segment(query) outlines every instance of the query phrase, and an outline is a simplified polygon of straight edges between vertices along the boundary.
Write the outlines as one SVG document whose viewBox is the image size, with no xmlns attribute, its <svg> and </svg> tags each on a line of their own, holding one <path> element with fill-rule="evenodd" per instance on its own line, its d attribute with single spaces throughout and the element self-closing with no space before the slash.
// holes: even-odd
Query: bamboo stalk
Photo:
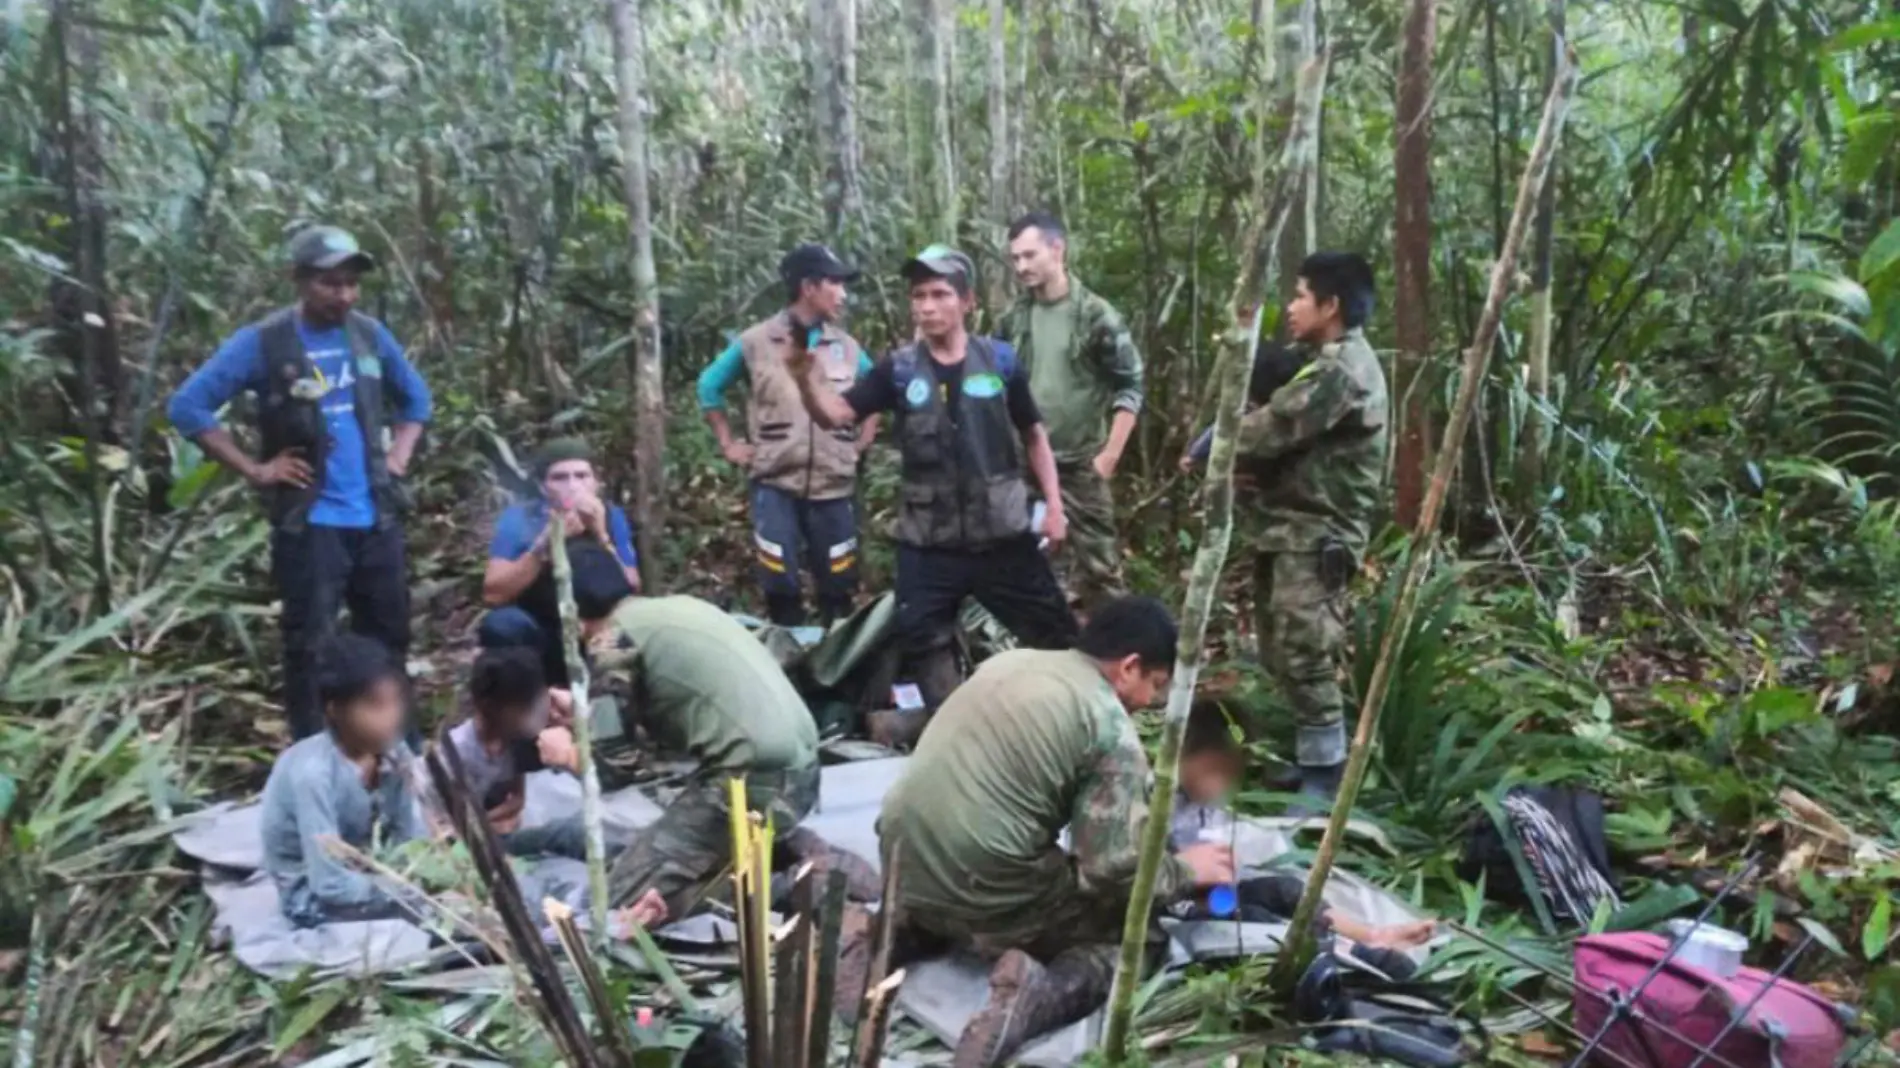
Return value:
<svg viewBox="0 0 1900 1068">
<path fill-rule="evenodd" d="M 603 811 L 599 776 L 594 757 L 588 688 L 589 684 L 588 668 L 581 652 L 581 628 L 574 596 L 572 568 L 567 550 L 564 517 L 551 513 L 549 523 L 551 553 L 573 711 L 572 726 L 582 790 L 582 812 L 592 931 L 596 944 L 604 946 L 610 936 L 608 928 L 609 892 L 605 857 Z"/>
<path fill-rule="evenodd" d="M 867 1008 L 860 1029 L 858 1052 L 855 1063 L 860 1068 L 881 1068 L 883 1049 L 888 1031 L 888 1021 L 906 973 L 900 969 L 877 984 L 866 996 Z"/>
<path fill-rule="evenodd" d="M 1303 894 L 1270 981 L 1276 990 L 1289 994 L 1313 952 L 1312 923 L 1370 760 L 1373 737 L 1438 539 L 1438 522 L 1494 344 L 1532 211 L 1551 166 L 1578 80 L 1574 55 L 1568 51 L 1546 103 L 1536 139 L 1520 185 L 1503 248 L 1492 270 L 1488 294 L 1475 337 L 1465 352 L 1462 379 L 1441 442 L 1408 561 L 1360 711 L 1342 783 Z"/>
<path fill-rule="evenodd" d="M 572 909 L 560 900 L 549 898 L 543 901 L 543 913 L 552 926 L 579 979 L 596 1017 L 597 1032 L 603 1037 L 615 1060 L 624 1065 L 632 1065 L 634 1061 L 633 1039 L 624 1013 L 607 986 L 605 978 L 574 921 Z"/>
<path fill-rule="evenodd" d="M 828 1063 L 835 992 L 836 972 L 841 940 L 843 910 L 846 899 L 847 876 L 841 871 L 834 869 L 828 872 L 823 896 L 819 904 L 817 938 L 813 956 L 807 966 L 809 1017 L 805 1066 L 809 1068 L 824 1068 Z"/>
<path fill-rule="evenodd" d="M 1102 1050 L 1109 1065 L 1121 1064 L 1126 1053 L 1154 899 L 1154 885 L 1166 848 L 1182 738 L 1193 702 L 1207 628 L 1232 535 L 1236 442 L 1266 297 L 1282 234 L 1293 211 L 1308 155 L 1314 151 L 1330 52 L 1324 48 L 1299 73 L 1293 119 L 1282 154 L 1278 176 L 1270 183 L 1263 163 L 1257 161 L 1255 183 L 1262 210 L 1251 220 L 1242 247 L 1242 267 L 1230 301 L 1232 320 L 1215 374 L 1221 390 L 1205 491 L 1203 533 L 1182 607 L 1179 642 L 1138 870 L 1131 890 Z"/>
</svg>

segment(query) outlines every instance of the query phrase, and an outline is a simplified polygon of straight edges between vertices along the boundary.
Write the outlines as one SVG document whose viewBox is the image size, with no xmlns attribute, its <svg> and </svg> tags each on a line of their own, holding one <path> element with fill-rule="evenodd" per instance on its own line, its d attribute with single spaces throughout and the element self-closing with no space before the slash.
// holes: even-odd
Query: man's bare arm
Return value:
<svg viewBox="0 0 1900 1068">
<path fill-rule="evenodd" d="M 194 440 L 206 453 L 219 463 L 236 472 L 254 486 L 262 487 L 280 484 L 304 489 L 313 483 L 314 471 L 298 450 L 287 450 L 263 462 L 253 460 L 224 427 L 214 426 L 198 435 Z"/>
<path fill-rule="evenodd" d="M 880 426 L 880 417 L 874 414 L 864 419 L 859 425 L 856 446 L 857 452 L 861 455 L 868 450 L 875 440 Z"/>
</svg>

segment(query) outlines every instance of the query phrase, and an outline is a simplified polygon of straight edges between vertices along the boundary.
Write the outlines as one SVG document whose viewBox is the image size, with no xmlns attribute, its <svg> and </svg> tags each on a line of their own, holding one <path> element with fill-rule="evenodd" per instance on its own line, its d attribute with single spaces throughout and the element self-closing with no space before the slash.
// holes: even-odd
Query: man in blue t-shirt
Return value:
<svg viewBox="0 0 1900 1068">
<path fill-rule="evenodd" d="M 562 515 L 570 556 L 589 552 L 612 553 L 635 591 L 641 587 L 631 522 L 619 506 L 603 504 L 590 446 L 578 437 L 549 440 L 536 454 L 533 468 L 543 490 L 540 499 L 511 506 L 497 518 L 483 582 L 483 601 L 494 608 L 480 624 L 480 643 L 487 648 L 522 646 L 540 649 L 545 673 L 551 685 L 566 685 L 567 669 L 550 557 L 550 515 Z"/>
<path fill-rule="evenodd" d="M 299 232 L 288 245 L 297 302 L 239 330 L 175 392 L 167 409 L 171 423 L 220 463 L 236 471 L 261 492 L 272 523 L 272 573 L 280 596 L 286 712 L 295 738 L 311 736 L 324 728 L 310 658 L 320 639 L 333 631 L 340 607 L 348 605 L 353 631 L 377 639 L 400 659 L 410 640 L 405 544 L 399 520 L 401 485 L 432 409 L 429 389 L 384 325 L 354 311 L 361 276 L 376 266 L 351 235 L 335 227 L 315 226 Z M 239 393 L 255 394 L 261 449 L 254 458 L 219 422 L 219 410 Z"/>
</svg>

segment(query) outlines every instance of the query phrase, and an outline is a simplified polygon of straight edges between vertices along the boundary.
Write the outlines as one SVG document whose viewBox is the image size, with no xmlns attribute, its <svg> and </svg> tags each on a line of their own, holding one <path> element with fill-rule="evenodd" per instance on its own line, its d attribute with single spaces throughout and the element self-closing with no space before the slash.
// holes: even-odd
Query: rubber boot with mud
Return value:
<svg viewBox="0 0 1900 1068">
<path fill-rule="evenodd" d="M 1073 950 L 1061 954 L 1045 966 L 1021 950 L 1007 951 L 991 970 L 989 1002 L 967 1023 L 953 1054 L 952 1068 L 990 1068 L 1000 1065 L 1030 1041 L 1084 1017 L 1102 1004 L 1110 992 L 1113 974 L 1093 952 Z"/>
</svg>

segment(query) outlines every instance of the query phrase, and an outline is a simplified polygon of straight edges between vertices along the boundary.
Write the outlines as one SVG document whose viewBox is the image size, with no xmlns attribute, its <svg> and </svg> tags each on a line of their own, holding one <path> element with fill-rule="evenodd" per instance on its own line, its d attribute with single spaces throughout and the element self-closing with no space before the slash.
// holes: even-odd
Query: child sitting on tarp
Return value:
<svg viewBox="0 0 1900 1068">
<path fill-rule="evenodd" d="M 1228 842 L 1232 836 L 1234 819 L 1225 801 L 1245 770 L 1247 755 L 1246 744 L 1218 701 L 1201 699 L 1191 708 L 1178 763 L 1178 790 L 1170 827 L 1170 848 L 1176 851 L 1203 842 Z M 1307 881 L 1302 873 L 1280 870 L 1241 879 L 1234 888 L 1235 901 L 1224 917 L 1246 922 L 1286 923 L 1294 913 Z M 1363 947 L 1395 949 L 1422 945 L 1430 939 L 1435 928 L 1431 920 L 1379 926 L 1322 905 L 1317 921 L 1322 930 L 1329 930 Z M 1188 902 L 1184 912 L 1191 918 L 1210 918 L 1216 914 L 1209 907 L 1211 891 Z M 1382 959 L 1371 961 L 1390 975 L 1394 966 L 1410 972 L 1410 961 Z"/>
<path fill-rule="evenodd" d="M 474 663 L 468 689 L 468 714 L 442 734 L 442 745 L 454 748 L 470 796 L 478 800 L 507 853 L 519 856 L 556 855 L 585 860 L 585 832 L 579 813 L 536 827 L 521 827 L 527 773 L 549 769 L 578 772 L 578 755 L 570 729 L 573 702 L 567 690 L 547 687 L 540 656 L 528 646 L 483 649 Z M 431 786 L 426 792 L 432 814 L 447 828 L 446 808 Z"/>
<path fill-rule="evenodd" d="M 316 656 L 317 690 L 326 721 L 326 730 L 295 743 L 276 760 L 264 790 L 260 815 L 265 867 L 277 884 L 283 913 L 297 926 L 412 915 L 410 904 L 329 852 L 327 841 L 333 839 L 364 853 L 427 835 L 406 771 L 413 755 L 404 743 L 405 690 L 402 666 L 382 644 L 361 635 L 343 634 L 328 639 Z"/>
</svg>

